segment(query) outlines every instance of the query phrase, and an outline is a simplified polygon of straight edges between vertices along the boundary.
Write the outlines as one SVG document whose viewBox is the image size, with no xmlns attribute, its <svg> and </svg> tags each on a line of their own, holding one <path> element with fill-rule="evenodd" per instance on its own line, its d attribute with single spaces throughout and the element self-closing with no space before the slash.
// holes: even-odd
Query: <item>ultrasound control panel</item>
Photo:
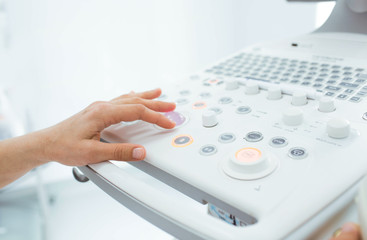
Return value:
<svg viewBox="0 0 367 240">
<path fill-rule="evenodd" d="M 250 47 L 203 70 L 171 86 L 163 87 L 163 94 L 158 100 L 175 101 L 178 106 L 174 112 L 161 113 L 176 123 L 176 128 L 168 130 L 141 121 L 125 122 L 114 125 L 102 132 L 102 138 L 109 142 L 130 142 L 144 145 L 147 151 L 147 159 L 135 166 L 183 192 L 199 202 L 208 203 L 209 214 L 232 224 L 238 229 L 254 229 L 258 226 L 265 230 L 258 233 L 259 239 L 282 238 L 304 225 L 355 185 L 367 171 L 366 151 L 367 135 L 367 64 L 360 59 L 344 56 L 341 50 L 338 59 L 328 56 L 315 55 L 311 49 L 294 49 L 287 41 L 273 44 Z M 287 226 L 275 228 L 280 218 Z M 315 41 L 307 37 L 297 42 Z M 330 40 L 326 37 L 321 42 Z"/>
</svg>

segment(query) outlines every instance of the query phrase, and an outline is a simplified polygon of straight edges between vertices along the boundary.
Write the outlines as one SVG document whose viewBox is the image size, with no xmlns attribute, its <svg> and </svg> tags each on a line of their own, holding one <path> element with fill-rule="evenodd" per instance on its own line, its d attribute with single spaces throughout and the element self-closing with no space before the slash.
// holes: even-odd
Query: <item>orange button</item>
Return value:
<svg viewBox="0 0 367 240">
<path fill-rule="evenodd" d="M 197 101 L 199 102 L 195 102 L 192 106 L 193 109 L 202 109 L 206 108 L 207 105 L 206 104 L 204 101 Z"/>
<path fill-rule="evenodd" d="M 258 161 L 261 157 L 262 154 L 260 150 L 255 148 L 243 148 L 236 152 L 235 157 L 239 162 L 248 163 L 252 163 Z"/>
<path fill-rule="evenodd" d="M 214 84 L 219 82 L 219 80 L 217 79 L 212 79 L 208 81 L 209 83 Z"/>
<path fill-rule="evenodd" d="M 178 147 L 185 147 L 193 143 L 193 138 L 189 135 L 179 135 L 175 137 L 174 137 L 171 143 L 173 145 L 171 146 Z"/>
</svg>

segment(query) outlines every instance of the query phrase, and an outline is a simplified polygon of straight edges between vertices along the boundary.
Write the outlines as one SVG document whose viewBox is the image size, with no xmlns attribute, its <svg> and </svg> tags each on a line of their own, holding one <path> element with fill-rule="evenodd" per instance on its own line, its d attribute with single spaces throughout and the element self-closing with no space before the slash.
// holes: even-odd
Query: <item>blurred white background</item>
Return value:
<svg viewBox="0 0 367 240">
<path fill-rule="evenodd" d="M 0 88 L 5 89 L 21 121 L 29 132 L 55 124 L 82 109 L 93 101 L 110 99 L 132 90 L 139 91 L 157 87 L 200 70 L 212 63 L 253 43 L 303 34 L 311 32 L 325 20 L 334 5 L 329 3 L 288 3 L 284 0 L 102 0 L 67 0 L 59 1 L 37 0 L 0 0 Z M 138 217 L 114 201 L 91 183 L 81 184 L 73 181 L 70 168 L 54 164 L 39 170 L 41 179 L 34 173 L 17 183 L 0 192 L 0 239 L 171 239 L 173 238 Z M 49 207 L 40 204 L 44 192 L 52 198 Z M 44 234 L 44 218 L 46 212 L 48 223 L 48 235 Z"/>
</svg>

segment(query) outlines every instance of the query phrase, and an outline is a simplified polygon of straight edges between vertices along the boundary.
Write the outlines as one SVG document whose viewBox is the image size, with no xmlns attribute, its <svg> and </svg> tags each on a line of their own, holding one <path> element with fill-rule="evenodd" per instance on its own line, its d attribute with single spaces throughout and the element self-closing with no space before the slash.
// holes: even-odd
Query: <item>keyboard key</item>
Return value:
<svg viewBox="0 0 367 240">
<path fill-rule="evenodd" d="M 338 79 L 341 78 L 337 75 L 333 75 L 329 78 L 334 79 Z"/>
<path fill-rule="evenodd" d="M 339 82 L 339 86 L 345 87 L 348 88 L 358 88 L 359 86 L 359 84 L 354 84 L 345 82 L 341 82 L 340 84 Z"/>
<path fill-rule="evenodd" d="M 344 94 L 339 94 L 337 97 L 338 99 L 343 100 L 347 99 L 348 95 Z"/>
<path fill-rule="evenodd" d="M 362 99 L 359 97 L 353 97 L 349 99 L 349 101 L 357 103 L 361 101 Z"/>
<path fill-rule="evenodd" d="M 320 88 L 324 85 L 323 84 L 317 83 L 312 86 L 315 88 Z"/>
<path fill-rule="evenodd" d="M 335 95 L 335 93 L 333 92 L 327 92 L 326 91 L 325 96 L 330 96 L 331 97 Z"/>
<path fill-rule="evenodd" d="M 363 91 L 361 91 L 357 93 L 358 96 L 363 97 L 367 96 L 367 92 Z"/>
<path fill-rule="evenodd" d="M 354 82 L 357 83 L 365 83 L 366 81 L 366 79 L 358 79 Z"/>
<path fill-rule="evenodd" d="M 354 79 L 350 77 L 345 77 L 341 80 L 344 81 L 352 81 Z"/>
<path fill-rule="evenodd" d="M 334 91 L 338 91 L 342 89 L 340 87 L 332 86 L 327 86 L 326 85 L 325 90 Z"/>
<path fill-rule="evenodd" d="M 347 89 L 343 92 L 347 94 L 351 94 L 355 91 L 351 89 Z"/>
</svg>

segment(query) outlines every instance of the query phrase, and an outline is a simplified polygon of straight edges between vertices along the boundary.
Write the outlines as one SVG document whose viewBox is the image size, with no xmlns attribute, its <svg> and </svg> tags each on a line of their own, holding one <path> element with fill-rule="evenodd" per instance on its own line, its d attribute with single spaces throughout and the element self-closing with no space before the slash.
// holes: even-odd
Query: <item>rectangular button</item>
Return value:
<svg viewBox="0 0 367 240">
<path fill-rule="evenodd" d="M 341 88 L 340 87 L 332 86 L 328 86 L 324 88 L 327 90 L 334 91 L 339 91 Z"/>
<path fill-rule="evenodd" d="M 341 86 L 349 88 L 358 88 L 359 86 L 359 84 L 355 84 L 343 82 L 339 83 L 339 86 Z"/>
</svg>

